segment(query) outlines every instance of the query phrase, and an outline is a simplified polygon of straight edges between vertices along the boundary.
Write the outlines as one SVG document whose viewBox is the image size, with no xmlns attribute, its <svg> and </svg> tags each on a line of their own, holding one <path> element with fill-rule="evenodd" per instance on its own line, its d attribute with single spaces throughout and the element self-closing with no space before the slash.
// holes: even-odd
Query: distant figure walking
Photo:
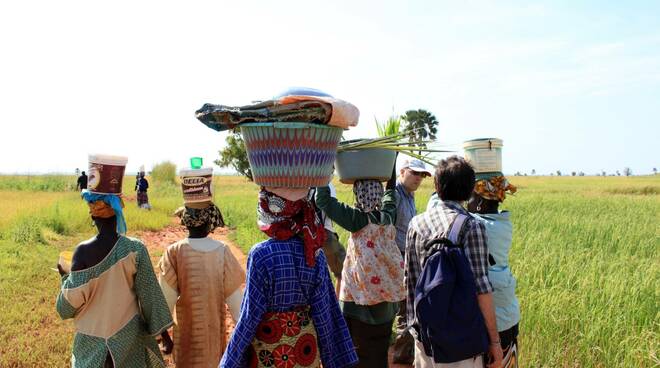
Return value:
<svg viewBox="0 0 660 368">
<path fill-rule="evenodd" d="M 88 183 L 88 178 L 85 172 L 86 171 L 82 171 L 81 175 L 78 177 L 77 182 L 76 190 L 81 191 L 85 189 L 87 189 Z"/>
<path fill-rule="evenodd" d="M 148 191 L 149 184 L 145 176 L 145 172 L 140 172 L 137 179 L 135 189 L 137 192 L 137 202 L 139 208 L 151 209 L 148 198 L 147 189 Z"/>
</svg>

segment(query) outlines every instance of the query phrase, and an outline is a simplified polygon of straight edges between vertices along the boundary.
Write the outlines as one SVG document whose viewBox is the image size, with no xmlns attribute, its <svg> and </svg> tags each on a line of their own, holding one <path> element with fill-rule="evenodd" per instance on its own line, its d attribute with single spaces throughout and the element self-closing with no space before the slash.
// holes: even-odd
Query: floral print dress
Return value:
<svg viewBox="0 0 660 368">
<path fill-rule="evenodd" d="M 312 367 L 320 367 L 320 362 L 317 341 L 317 334 L 309 312 L 309 308 L 301 308 L 295 311 L 285 312 L 270 312 L 266 313 L 259 325 L 251 347 L 249 367 L 259 368 L 264 367 L 287 368 Z"/>
<path fill-rule="evenodd" d="M 348 243 L 347 254 L 343 265 L 342 280 L 339 300 L 353 302 L 360 305 L 373 305 L 383 302 L 397 302 L 405 299 L 405 291 L 403 281 L 403 259 L 395 241 L 396 229 L 393 225 L 378 225 L 370 223 L 350 236 Z"/>
</svg>

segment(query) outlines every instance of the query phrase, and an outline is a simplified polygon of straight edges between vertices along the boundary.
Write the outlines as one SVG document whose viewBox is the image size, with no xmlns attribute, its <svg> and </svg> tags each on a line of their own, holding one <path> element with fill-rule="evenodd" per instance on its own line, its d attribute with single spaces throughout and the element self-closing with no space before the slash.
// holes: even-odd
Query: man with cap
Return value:
<svg viewBox="0 0 660 368">
<path fill-rule="evenodd" d="M 396 242 L 401 253 L 404 257 L 406 242 L 406 237 L 409 224 L 412 219 L 417 213 L 414 198 L 414 194 L 421 184 L 424 178 L 432 176 L 432 174 L 425 166 L 424 162 L 418 159 L 406 158 L 402 163 L 399 171 L 399 175 L 396 187 L 397 195 Z M 412 364 L 414 357 L 414 341 L 412 336 L 408 330 L 406 319 L 406 302 L 400 302 L 397 323 L 397 334 L 393 349 L 393 359 L 394 363 L 405 364 Z"/>
</svg>

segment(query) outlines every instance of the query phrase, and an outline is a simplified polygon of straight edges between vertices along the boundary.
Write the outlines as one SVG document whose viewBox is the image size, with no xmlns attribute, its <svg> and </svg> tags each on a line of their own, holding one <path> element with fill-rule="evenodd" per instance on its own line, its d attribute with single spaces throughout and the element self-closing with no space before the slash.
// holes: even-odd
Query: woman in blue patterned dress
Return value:
<svg viewBox="0 0 660 368">
<path fill-rule="evenodd" d="M 325 235 L 324 226 L 316 216 L 314 208 L 305 193 L 296 197 L 276 194 L 263 188 L 259 194 L 258 215 L 258 226 L 271 238 L 252 247 L 248 256 L 246 285 L 239 320 L 220 364 L 224 368 L 261 367 L 289 368 L 310 367 L 338 368 L 354 366 L 357 362 L 357 356 L 346 325 L 338 304 L 328 270 L 325 255 L 321 250 Z"/>
</svg>

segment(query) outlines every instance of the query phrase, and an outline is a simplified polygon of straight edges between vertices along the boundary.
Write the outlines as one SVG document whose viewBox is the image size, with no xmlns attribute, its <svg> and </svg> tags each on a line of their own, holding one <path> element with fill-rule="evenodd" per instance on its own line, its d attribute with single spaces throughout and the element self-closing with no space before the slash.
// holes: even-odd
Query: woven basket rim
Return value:
<svg viewBox="0 0 660 368">
<path fill-rule="evenodd" d="M 289 129 L 294 129 L 313 128 L 311 127 L 322 129 L 339 129 L 343 130 L 343 128 L 334 126 L 319 124 L 304 122 L 257 122 L 253 123 L 245 123 L 240 125 L 240 127 L 257 127 L 261 126 L 278 128 Z"/>
</svg>

